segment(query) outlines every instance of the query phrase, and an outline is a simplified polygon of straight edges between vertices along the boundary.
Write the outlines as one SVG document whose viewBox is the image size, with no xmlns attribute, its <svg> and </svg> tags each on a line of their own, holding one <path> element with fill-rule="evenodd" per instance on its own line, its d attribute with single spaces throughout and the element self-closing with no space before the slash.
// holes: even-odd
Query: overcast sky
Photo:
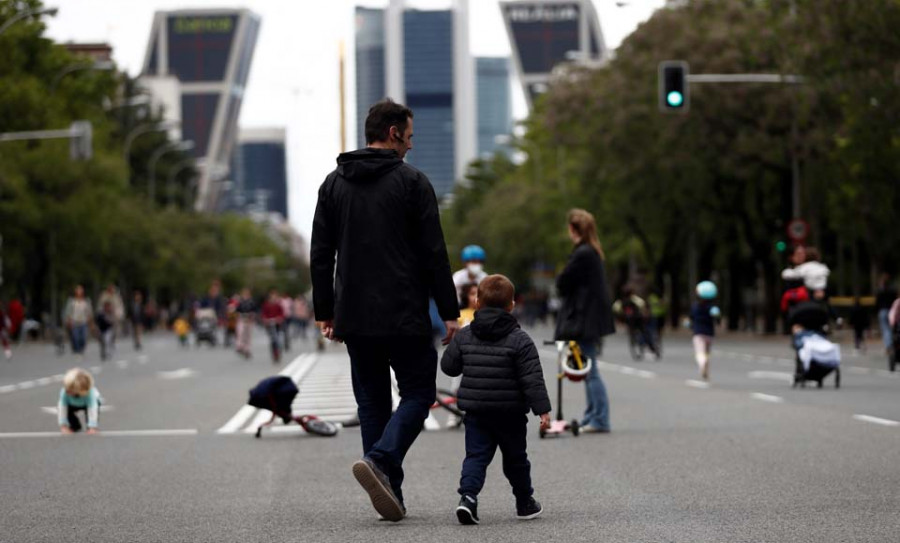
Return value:
<svg viewBox="0 0 900 543">
<path fill-rule="evenodd" d="M 246 7 L 261 16 L 261 28 L 240 117 L 241 127 L 286 127 L 288 140 L 289 210 L 290 222 L 309 240 L 317 188 L 331 169 L 340 150 L 338 75 L 339 43 L 344 40 L 348 52 L 347 81 L 348 146 L 353 147 L 356 140 L 353 59 L 353 10 L 356 5 L 384 7 L 387 0 L 146 0 L 45 0 L 46 5 L 60 7 L 59 15 L 48 20 L 48 35 L 59 41 L 107 41 L 114 47 L 113 55 L 120 68 L 136 76 L 142 67 L 154 11 L 161 10 L 212 7 Z M 470 46 L 474 56 L 508 56 L 510 51 L 497 0 L 470 0 L 471 19 Z M 657 8 L 666 0 L 632 0 L 626 4 L 623 0 L 594 0 L 607 45 L 613 49 Z M 408 0 L 408 6 L 429 9 L 449 6 L 448 0 Z M 524 100 L 518 87 L 514 86 L 514 114 L 518 119 L 526 115 Z"/>
</svg>

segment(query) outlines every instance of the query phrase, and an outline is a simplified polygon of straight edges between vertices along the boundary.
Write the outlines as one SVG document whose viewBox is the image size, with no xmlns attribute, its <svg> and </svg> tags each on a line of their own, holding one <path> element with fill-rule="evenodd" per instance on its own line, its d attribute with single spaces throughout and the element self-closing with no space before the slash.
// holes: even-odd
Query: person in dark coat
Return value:
<svg viewBox="0 0 900 543">
<path fill-rule="evenodd" d="M 598 371 L 596 362 L 602 347 L 602 337 L 615 333 L 615 328 L 603 263 L 604 255 L 598 239 L 595 220 L 592 214 L 582 209 L 572 209 L 568 215 L 568 230 L 575 247 L 564 270 L 557 278 L 556 287 L 562 301 L 556 324 L 555 339 L 565 341 L 576 340 L 583 353 L 593 361 L 588 376 L 585 380 L 587 400 L 587 407 L 581 423 L 584 432 L 606 433 L 610 431 L 609 412 L 609 403 L 605 385 Z"/>
<path fill-rule="evenodd" d="M 369 495 L 376 510 L 387 520 L 400 521 L 405 515 L 401 485 L 403 479 L 402 460 L 420 432 L 436 394 L 437 353 L 432 342 L 428 300 L 431 295 L 446 327 L 445 345 L 457 331 L 459 311 L 434 190 L 425 174 L 402 161 L 412 147 L 413 113 L 407 108 L 388 99 L 371 106 L 364 126 L 368 147 L 338 156 L 338 167 L 321 184 L 313 223 L 311 247 L 311 269 L 315 315 L 325 337 L 345 341 L 351 360 L 353 387 L 358 406 L 364 457 L 353 465 L 353 474 Z M 393 416 L 389 369 L 394 368 L 401 400 Z"/>
<path fill-rule="evenodd" d="M 457 334 L 444 352 L 441 362 L 442 371 L 452 377 L 463 375 L 457 397 L 458 406 L 465 411 L 465 429 L 466 457 L 463 463 L 459 490 L 460 500 L 456 513 L 461 524 L 478 524 L 477 498 L 485 482 L 486 470 L 499 446 L 503 456 L 503 471 L 510 483 L 516 500 L 517 517 L 524 520 L 534 518 L 542 512 L 541 506 L 534 498 L 526 449 L 527 415 L 529 410 L 541 417 L 541 428 L 549 428 L 551 406 L 545 385 L 539 355 L 533 342 L 511 313 L 514 306 L 514 285 L 503 275 L 489 275 L 479 283 L 474 321 Z"/>
</svg>

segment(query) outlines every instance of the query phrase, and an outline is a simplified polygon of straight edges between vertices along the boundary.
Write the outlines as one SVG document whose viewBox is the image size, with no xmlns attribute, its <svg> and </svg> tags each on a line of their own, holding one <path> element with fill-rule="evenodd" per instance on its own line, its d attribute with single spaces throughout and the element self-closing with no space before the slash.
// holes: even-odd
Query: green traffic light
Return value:
<svg viewBox="0 0 900 543">
<path fill-rule="evenodd" d="M 682 93 L 677 91 L 672 91 L 667 94 L 666 99 L 669 106 L 674 107 L 680 107 L 683 103 L 684 98 Z"/>
<path fill-rule="evenodd" d="M 787 244 L 783 241 L 777 241 L 775 245 L 777 251 L 781 253 L 785 251 L 787 247 Z"/>
</svg>

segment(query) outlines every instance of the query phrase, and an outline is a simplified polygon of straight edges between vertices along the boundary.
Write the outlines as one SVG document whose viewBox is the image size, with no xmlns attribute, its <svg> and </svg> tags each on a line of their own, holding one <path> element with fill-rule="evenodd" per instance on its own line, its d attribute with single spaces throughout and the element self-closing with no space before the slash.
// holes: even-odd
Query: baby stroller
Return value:
<svg viewBox="0 0 900 543">
<path fill-rule="evenodd" d="M 217 343 L 216 331 L 217 325 L 217 320 L 215 311 L 211 308 L 202 308 L 197 310 L 195 315 L 196 321 L 195 331 L 196 335 L 196 345 L 199 346 L 203 341 L 207 342 L 214 347 Z"/>
<path fill-rule="evenodd" d="M 834 372 L 835 379 L 835 388 L 840 388 L 841 375 L 840 368 L 841 355 L 840 346 L 826 339 L 829 315 L 827 308 L 818 302 L 808 301 L 799 303 L 791 312 L 789 321 L 794 331 L 793 344 L 796 354 L 796 367 L 793 384 L 794 388 L 798 387 L 805 388 L 807 381 L 813 381 L 817 383 L 818 388 L 822 388 L 824 379 Z"/>
<path fill-rule="evenodd" d="M 247 403 L 251 406 L 272 411 L 272 418 L 257 428 L 255 437 L 260 438 L 264 427 L 272 425 L 276 418 L 280 417 L 286 425 L 295 420 L 307 433 L 321 436 L 331 437 L 337 435 L 339 428 L 333 423 L 324 421 L 313 415 L 305 415 L 295 416 L 292 412 L 292 404 L 299 391 L 296 385 L 290 377 L 280 375 L 264 379 L 249 391 L 249 398 Z"/>
</svg>

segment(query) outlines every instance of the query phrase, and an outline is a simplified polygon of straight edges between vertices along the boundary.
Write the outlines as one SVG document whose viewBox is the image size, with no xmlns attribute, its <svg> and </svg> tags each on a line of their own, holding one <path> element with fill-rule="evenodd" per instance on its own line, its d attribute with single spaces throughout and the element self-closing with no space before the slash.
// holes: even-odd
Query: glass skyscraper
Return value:
<svg viewBox="0 0 900 543">
<path fill-rule="evenodd" d="M 231 201 L 228 207 L 241 211 L 278 212 L 286 221 L 288 217 L 288 197 L 285 130 L 278 128 L 270 129 L 242 129 L 233 154 L 231 171 L 233 184 Z"/>
<path fill-rule="evenodd" d="M 388 10 L 356 7 L 356 87 L 358 142 L 360 147 L 365 145 L 364 124 L 368 109 L 373 103 L 387 96 L 410 107 L 414 113 L 414 130 L 413 149 L 407 156 L 408 162 L 425 173 L 431 181 L 436 193 L 440 197 L 452 191 L 455 180 L 463 176 L 463 165 L 474 158 L 476 145 L 474 118 L 474 85 L 466 86 L 473 78 L 472 70 L 465 70 L 466 62 L 472 64 L 468 51 L 466 2 L 458 0 L 452 10 L 432 11 L 405 9 L 402 0 L 393 0 Z"/>
<path fill-rule="evenodd" d="M 509 136 L 512 131 L 512 113 L 510 79 L 510 59 L 503 57 L 478 57 L 476 61 L 476 91 L 478 113 L 477 118 L 478 140 L 478 156 L 491 155 L 503 146 L 498 141 L 498 136 Z"/>
<path fill-rule="evenodd" d="M 213 188 L 213 182 L 224 178 L 236 137 L 238 117 L 260 25 L 260 18 L 248 10 L 220 9 L 156 12 L 142 74 L 149 77 L 175 77 L 178 81 L 179 102 L 182 138 L 194 142 L 193 154 L 198 159 L 201 175 L 198 185 L 198 209 L 215 208 L 216 192 Z"/>
</svg>

